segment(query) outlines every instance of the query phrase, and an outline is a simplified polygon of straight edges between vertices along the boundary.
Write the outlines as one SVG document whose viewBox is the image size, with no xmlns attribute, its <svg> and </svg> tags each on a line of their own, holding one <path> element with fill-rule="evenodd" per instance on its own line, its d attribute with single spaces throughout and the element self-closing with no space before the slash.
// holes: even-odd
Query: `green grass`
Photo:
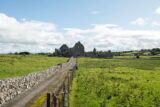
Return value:
<svg viewBox="0 0 160 107">
<path fill-rule="evenodd" d="M 41 107 L 44 102 L 45 102 L 47 97 L 46 94 L 41 95 L 39 98 L 38 96 L 38 100 L 37 98 L 30 107 Z"/>
<path fill-rule="evenodd" d="M 82 58 L 78 59 L 79 70 L 76 71 L 76 74 L 73 83 L 71 94 L 71 106 L 74 107 L 160 107 L 160 60 L 140 59 L 101 59 L 85 58 Z"/>
<path fill-rule="evenodd" d="M 52 66 L 57 65 L 57 64 L 66 62 L 68 59 L 69 58 L 57 57 L 50 57 L 43 55 L 31 55 L 27 56 L 17 55 L 0 55 L 0 79 L 11 77 L 14 77 L 26 75 L 30 73 L 44 70 Z"/>
<path fill-rule="evenodd" d="M 126 56 L 127 54 L 127 56 L 132 54 L 136 54 L 140 52 L 137 51 L 135 51 L 131 52 L 121 53 L 122 56 Z"/>
<path fill-rule="evenodd" d="M 114 59 L 137 59 L 136 56 L 114 56 Z M 156 55 L 154 56 L 140 56 L 140 59 L 160 59 L 160 55 Z"/>
</svg>

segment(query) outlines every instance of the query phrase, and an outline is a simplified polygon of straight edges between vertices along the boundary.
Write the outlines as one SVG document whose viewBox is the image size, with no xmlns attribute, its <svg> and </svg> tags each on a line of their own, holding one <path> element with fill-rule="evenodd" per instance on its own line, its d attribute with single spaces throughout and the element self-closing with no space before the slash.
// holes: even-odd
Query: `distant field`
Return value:
<svg viewBox="0 0 160 107">
<path fill-rule="evenodd" d="M 76 74 L 73 83 L 71 94 L 71 103 L 72 107 L 160 107 L 160 60 L 140 59 L 103 59 L 83 58 L 79 58 L 78 61 L 79 68 L 76 72 Z"/>
<path fill-rule="evenodd" d="M 35 72 L 39 71 L 44 70 L 52 66 L 57 65 L 57 64 L 66 62 L 68 59 L 69 58 L 57 57 L 50 57 L 43 55 L 31 55 L 27 56 L 17 55 L 0 55 L 0 79 L 11 77 L 22 76 L 28 74 L 32 72 Z"/>
<path fill-rule="evenodd" d="M 140 53 L 138 51 L 135 51 L 131 52 L 121 53 L 122 56 L 134 54 Z"/>
<path fill-rule="evenodd" d="M 114 56 L 115 59 L 136 59 L 136 56 Z M 154 56 L 140 56 L 140 59 L 160 59 L 160 56 L 158 55 Z"/>
</svg>

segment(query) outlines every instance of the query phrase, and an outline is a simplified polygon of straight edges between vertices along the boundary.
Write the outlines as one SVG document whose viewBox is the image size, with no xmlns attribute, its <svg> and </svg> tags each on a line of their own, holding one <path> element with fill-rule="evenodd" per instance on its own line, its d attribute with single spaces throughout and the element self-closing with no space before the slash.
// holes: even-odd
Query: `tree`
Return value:
<svg viewBox="0 0 160 107">
<path fill-rule="evenodd" d="M 140 58 L 139 54 L 137 54 L 136 57 L 138 60 Z"/>
<path fill-rule="evenodd" d="M 31 53 L 29 52 L 21 52 L 18 54 L 22 55 L 26 56 L 24 55 L 29 55 Z"/>
</svg>

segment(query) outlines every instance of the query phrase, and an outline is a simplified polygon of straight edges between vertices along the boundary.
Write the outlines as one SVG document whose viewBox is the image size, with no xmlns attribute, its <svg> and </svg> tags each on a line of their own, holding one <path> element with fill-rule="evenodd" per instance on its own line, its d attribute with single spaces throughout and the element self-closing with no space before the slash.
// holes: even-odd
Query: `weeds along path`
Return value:
<svg viewBox="0 0 160 107">
<path fill-rule="evenodd" d="M 63 80 L 67 74 L 68 71 L 69 73 L 72 68 L 73 70 L 73 68 L 76 64 L 76 58 L 73 58 L 73 57 L 66 63 L 58 65 L 59 66 L 58 69 L 57 69 L 55 74 L 46 80 L 42 82 L 37 86 L 16 97 L 12 100 L 10 101 L 6 104 L 1 107 L 28 107 L 33 105 L 35 101 L 39 98 L 39 96 L 43 95 L 43 93 L 49 92 L 53 92 L 59 85 Z"/>
</svg>

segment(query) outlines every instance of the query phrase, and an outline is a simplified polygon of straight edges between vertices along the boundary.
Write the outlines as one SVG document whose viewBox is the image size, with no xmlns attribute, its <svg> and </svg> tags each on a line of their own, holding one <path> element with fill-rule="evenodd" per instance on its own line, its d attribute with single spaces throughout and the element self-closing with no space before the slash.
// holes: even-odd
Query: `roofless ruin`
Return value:
<svg viewBox="0 0 160 107">
<path fill-rule="evenodd" d="M 83 44 L 79 41 L 71 48 L 70 48 L 65 44 L 62 45 L 59 49 L 55 49 L 55 53 L 54 51 L 53 56 L 69 57 L 73 56 L 76 57 L 95 57 L 99 58 L 97 57 L 102 58 L 112 58 L 113 56 L 112 52 L 110 51 L 104 51 L 106 52 L 100 51 L 96 51 L 95 47 L 93 50 L 94 51 L 89 52 L 85 52 L 85 48 Z"/>
</svg>

